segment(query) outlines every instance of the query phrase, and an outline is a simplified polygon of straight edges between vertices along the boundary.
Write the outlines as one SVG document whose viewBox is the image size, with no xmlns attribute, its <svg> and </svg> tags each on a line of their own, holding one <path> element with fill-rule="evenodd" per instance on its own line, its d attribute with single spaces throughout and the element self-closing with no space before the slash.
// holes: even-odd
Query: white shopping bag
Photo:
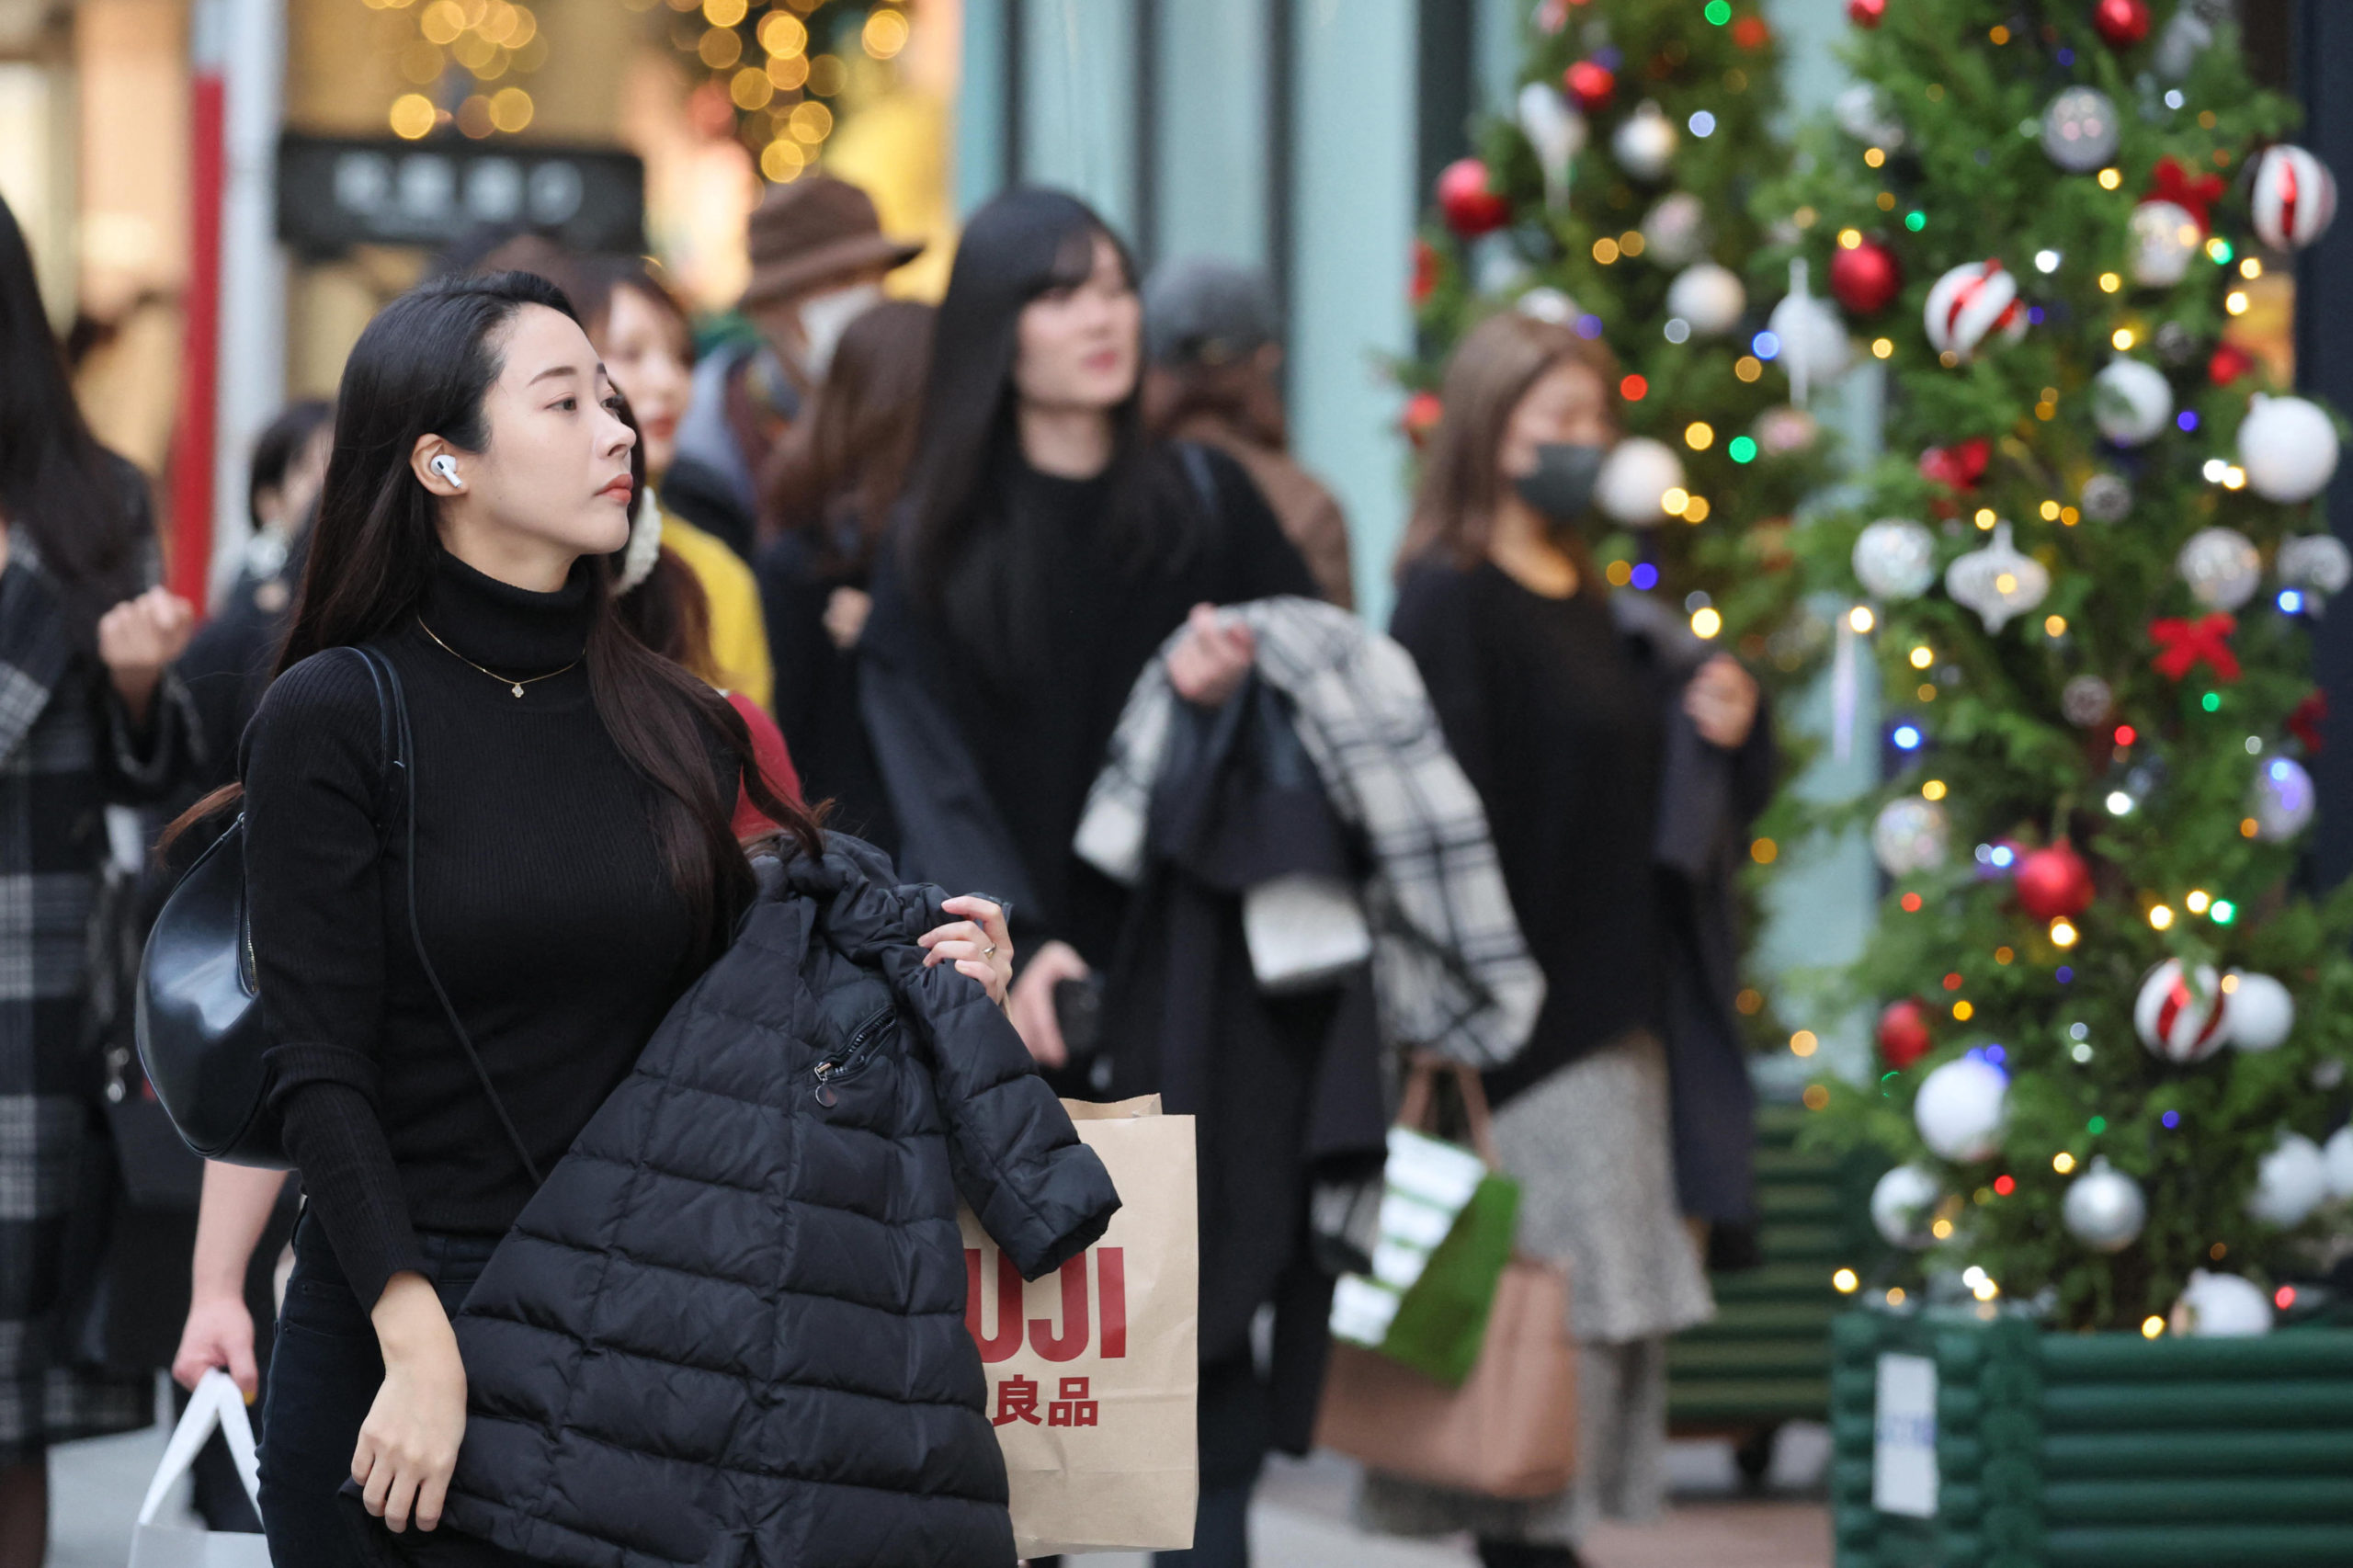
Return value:
<svg viewBox="0 0 2353 1568">
<path fill-rule="evenodd" d="M 215 1426 L 222 1431 L 244 1487 L 259 1510 L 256 1449 L 241 1392 L 227 1373 L 215 1368 L 202 1378 L 174 1433 L 139 1512 L 128 1568 L 271 1568 L 266 1540 L 260 1534 L 216 1532 L 167 1526 L 154 1521 L 175 1483 L 187 1473 Z"/>
</svg>

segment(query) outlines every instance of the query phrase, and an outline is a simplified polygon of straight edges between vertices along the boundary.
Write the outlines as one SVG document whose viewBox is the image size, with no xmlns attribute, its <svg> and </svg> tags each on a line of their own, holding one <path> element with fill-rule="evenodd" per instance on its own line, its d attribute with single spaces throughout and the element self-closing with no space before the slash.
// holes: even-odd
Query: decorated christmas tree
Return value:
<svg viewBox="0 0 2353 1568">
<path fill-rule="evenodd" d="M 2330 173 L 2291 143 L 2293 106 L 2254 86 L 2221 7 L 2120 0 L 1853 0 L 1855 90 L 1763 210 L 1789 214 L 1785 245 L 1828 281 L 1853 332 L 1891 365 L 1885 460 L 1862 478 L 1862 502 L 1797 537 L 1807 582 L 1835 595 L 1880 669 L 1888 783 L 1870 806 L 1873 850 L 1891 884 L 1855 986 L 1879 1013 L 1876 1077 L 1810 1089 L 1825 1131 L 1878 1144 L 1904 1164 L 1880 1185 L 1873 1218 L 1934 1277 L 1960 1278 L 1991 1313 L 2006 1296 L 2062 1324 L 2160 1332 L 2198 1269 L 2197 1297 L 2263 1314 L 2294 1301 L 2300 1244 L 2342 1218 L 2353 1187 L 2353 1132 L 2328 1139 L 2353 1039 L 2353 898 L 2311 899 L 2297 878 L 2314 790 L 2302 759 L 2321 744 L 2310 632 L 2353 572 L 2318 503 L 2338 455 L 2336 424 L 2234 337 L 2241 320 L 2334 216 Z M 1900 1301 L 1901 1277 L 1867 1285 Z"/>
<path fill-rule="evenodd" d="M 1826 471 L 1820 429 L 1801 405 L 1843 366 L 1848 351 L 1844 333 L 1803 335 L 1810 353 L 1792 354 L 1785 343 L 1792 313 L 1771 309 L 1789 289 L 1788 261 L 1743 278 L 1762 242 L 1750 199 L 1788 161 L 1771 129 L 1780 108 L 1777 41 L 1754 0 L 1541 0 L 1529 8 L 1521 78 L 1510 114 L 1478 127 L 1479 155 L 1450 165 L 1440 177 L 1415 267 L 1421 358 L 1406 367 L 1409 432 L 1435 423 L 1443 362 L 1464 331 L 1488 312 L 1514 308 L 1568 323 L 1608 344 L 1622 364 L 1621 405 L 1629 434 L 1605 476 L 1598 502 L 1616 530 L 1596 551 L 1612 585 L 1661 595 L 1682 606 L 1699 635 L 1721 639 L 1767 672 L 1796 670 L 1814 648 L 1773 631 L 1785 624 L 1797 583 L 1790 554 L 1790 513 Z"/>
</svg>

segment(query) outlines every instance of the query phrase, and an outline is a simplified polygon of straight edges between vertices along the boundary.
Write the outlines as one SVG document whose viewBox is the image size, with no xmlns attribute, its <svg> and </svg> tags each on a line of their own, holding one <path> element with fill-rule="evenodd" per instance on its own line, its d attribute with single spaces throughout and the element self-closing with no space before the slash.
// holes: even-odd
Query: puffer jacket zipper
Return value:
<svg viewBox="0 0 2353 1568">
<path fill-rule="evenodd" d="M 886 1004 L 858 1026 L 852 1035 L 847 1049 L 839 1055 L 820 1061 L 813 1069 L 813 1075 L 819 1085 L 832 1085 L 854 1076 L 870 1063 L 880 1045 L 884 1028 L 892 1016 L 893 1006 Z"/>
</svg>

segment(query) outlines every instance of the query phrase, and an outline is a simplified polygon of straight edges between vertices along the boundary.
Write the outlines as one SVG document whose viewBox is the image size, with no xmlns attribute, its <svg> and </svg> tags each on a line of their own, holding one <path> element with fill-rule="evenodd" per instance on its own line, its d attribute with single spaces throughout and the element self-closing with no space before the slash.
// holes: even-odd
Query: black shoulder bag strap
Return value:
<svg viewBox="0 0 2353 1568">
<path fill-rule="evenodd" d="M 405 846 L 404 856 L 408 920 L 415 952 L 448 1021 L 492 1106 L 507 1138 L 535 1187 L 543 1183 L 542 1174 L 526 1145 L 426 950 L 418 912 L 416 857 L 416 786 L 412 735 L 404 691 L 396 670 L 388 657 L 369 646 L 353 645 L 368 665 L 377 688 L 384 726 L 385 753 L 391 769 L 398 769 L 404 779 Z"/>
</svg>

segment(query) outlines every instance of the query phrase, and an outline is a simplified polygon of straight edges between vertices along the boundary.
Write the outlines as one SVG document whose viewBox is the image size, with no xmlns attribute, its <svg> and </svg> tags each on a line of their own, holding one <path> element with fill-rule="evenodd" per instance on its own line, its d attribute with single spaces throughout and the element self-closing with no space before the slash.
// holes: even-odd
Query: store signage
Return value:
<svg viewBox="0 0 2353 1568">
<path fill-rule="evenodd" d="M 543 233 L 574 249 L 632 253 L 643 249 L 643 168 L 638 157 L 626 152 L 510 144 L 344 139 L 290 134 L 281 139 L 278 158 L 278 223 L 280 239 L 309 256 L 332 256 L 359 244 L 440 246 L 476 228 L 510 228 Z"/>
<path fill-rule="evenodd" d="M 1937 1516 L 1939 1477 L 1937 1455 L 1938 1371 L 1934 1360 L 1915 1355 L 1884 1354 L 1878 1360 L 1873 1478 L 1873 1506 L 1878 1511 L 1920 1518 L 1933 1518 Z"/>
</svg>

